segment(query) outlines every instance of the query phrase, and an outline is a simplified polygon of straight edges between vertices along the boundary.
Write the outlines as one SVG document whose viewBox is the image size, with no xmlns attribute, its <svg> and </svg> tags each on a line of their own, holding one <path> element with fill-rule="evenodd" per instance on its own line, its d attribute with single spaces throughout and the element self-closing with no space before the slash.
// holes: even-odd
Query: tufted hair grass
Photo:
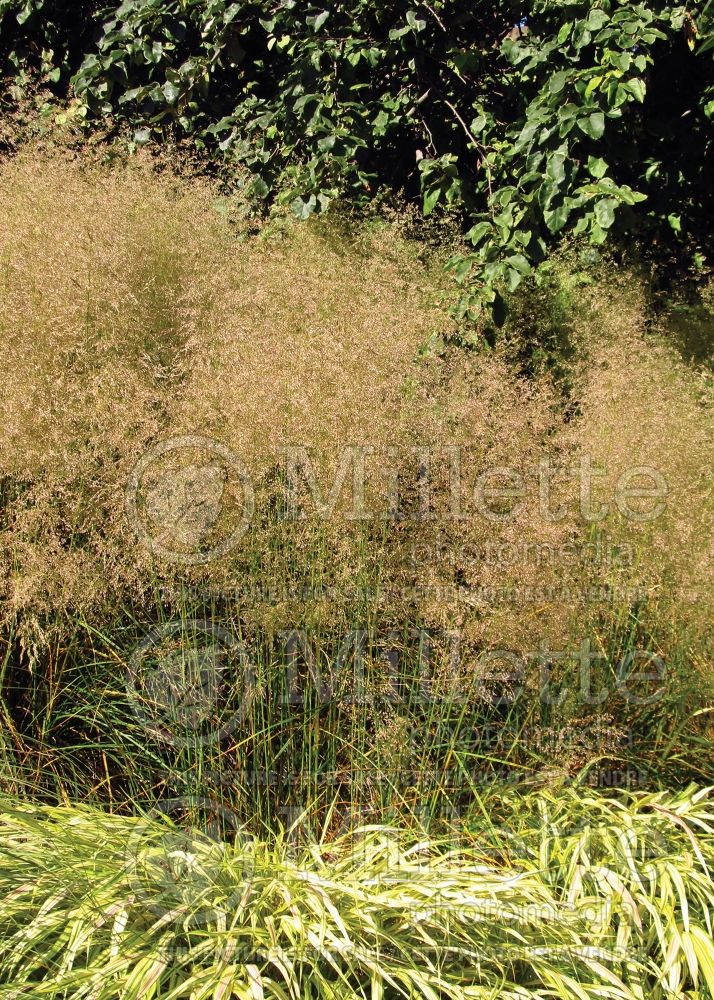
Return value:
<svg viewBox="0 0 714 1000">
<path fill-rule="evenodd" d="M 260 227 L 248 219 L 238 198 L 135 161 L 108 169 L 85 160 L 29 152 L 0 167 L 0 351 L 9 361 L 0 370 L 0 785 L 10 794 L 96 802 L 127 814 L 164 796 L 203 794 L 219 799 L 260 832 L 309 806 L 318 832 L 329 824 L 331 798 L 367 822 L 386 816 L 412 822 L 468 811 L 483 781 L 569 781 L 585 768 L 595 781 L 620 772 L 640 785 L 706 781 L 711 768 L 712 467 L 712 407 L 700 373 L 683 362 L 649 314 L 645 286 L 634 273 L 560 260 L 516 301 L 510 327 L 495 348 L 468 351 L 450 346 L 453 329 L 430 258 L 407 238 L 401 221 L 294 226 L 280 218 Z M 234 551 L 206 566 L 175 565 L 146 548 L 127 517 L 125 492 L 136 463 L 161 441 L 187 435 L 210 437 L 242 458 L 256 486 L 256 515 Z M 246 646 L 256 671 L 254 695 L 228 739 L 207 745 L 182 738 L 180 748 L 147 732 L 127 683 L 134 651 L 153 630 L 200 620 L 228 630 Z M 503 519 L 453 515 L 449 449 L 459 449 L 463 496 L 472 497 L 484 470 L 508 467 L 527 476 L 544 461 L 568 470 L 587 457 L 598 470 L 597 496 L 611 507 L 598 525 L 580 516 L 577 480 L 564 478 L 555 491 L 565 515 L 546 520 L 531 477 L 523 503 Z M 373 519 L 350 519 L 347 489 L 330 516 L 287 520 L 281 450 L 294 444 L 306 448 L 325 496 L 347 445 L 372 448 L 364 502 Z M 642 464 L 654 467 L 668 482 L 666 510 L 653 522 L 628 519 L 611 502 L 619 475 Z M 667 666 L 658 699 L 633 704 L 618 685 L 619 666 L 638 651 L 657 655 Z M 586 705 L 578 695 L 578 655 L 585 642 L 599 656 L 592 687 L 610 691 L 603 705 Z M 419 518 L 422 453 L 436 452 L 431 475 L 433 518 Z M 316 679 L 343 656 L 347 668 L 326 700 Z M 401 516 L 383 516 L 393 476 L 401 486 Z M 547 703 L 540 695 L 542 669 L 548 669 L 559 697 Z M 232 483 L 221 515 L 229 522 L 242 498 Z M 614 555 L 602 561 L 591 558 L 598 533 Z M 347 639 L 361 632 L 368 637 L 361 661 Z M 285 646 L 291 631 L 306 639 L 294 658 Z M 182 515 L 165 495 L 169 532 Z M 181 736 L 181 712 L 167 722 Z M 221 486 L 209 465 L 208 489 Z M 241 698 L 239 675 L 229 697 Z"/>
</svg>

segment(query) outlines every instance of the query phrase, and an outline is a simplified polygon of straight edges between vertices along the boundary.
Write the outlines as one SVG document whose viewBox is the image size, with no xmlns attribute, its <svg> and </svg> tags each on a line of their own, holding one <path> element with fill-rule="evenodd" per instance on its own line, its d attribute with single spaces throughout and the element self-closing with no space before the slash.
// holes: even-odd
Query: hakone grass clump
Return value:
<svg viewBox="0 0 714 1000">
<path fill-rule="evenodd" d="M 622 793 L 609 798 L 580 788 L 520 795 L 499 792 L 483 800 L 483 812 L 464 829 L 437 840 L 417 831 L 378 826 L 354 830 L 331 842 L 296 842 L 289 833 L 265 843 L 234 829 L 232 839 L 212 839 L 222 825 L 220 811 L 208 816 L 203 802 L 183 803 L 195 822 L 202 811 L 203 832 L 177 826 L 167 814 L 128 818 L 79 807 L 39 807 L 4 799 L 0 816 L 0 981 L 4 996 L 74 1000 L 260 1000 L 264 998 L 426 998 L 605 998 L 628 1000 L 708 997 L 714 992 L 714 883 L 714 804 L 710 790 L 689 787 L 678 794 Z"/>
</svg>

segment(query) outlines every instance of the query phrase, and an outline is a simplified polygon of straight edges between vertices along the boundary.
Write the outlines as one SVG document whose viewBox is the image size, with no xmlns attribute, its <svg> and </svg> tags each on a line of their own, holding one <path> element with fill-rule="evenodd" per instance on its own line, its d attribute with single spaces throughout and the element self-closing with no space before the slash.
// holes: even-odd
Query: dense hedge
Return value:
<svg viewBox="0 0 714 1000">
<path fill-rule="evenodd" d="M 514 3 L 347 0 L 326 6 L 293 0 L 126 0 L 121 5 L 43 0 L 0 0 L 0 51 L 10 76 L 34 70 L 61 93 L 70 85 L 86 105 L 89 123 L 108 117 L 129 123 L 140 144 L 171 129 L 210 153 L 238 160 L 252 170 L 254 197 L 289 201 L 301 217 L 326 208 L 334 199 L 366 200 L 385 186 L 419 199 L 426 214 L 446 204 L 460 211 L 474 251 L 451 262 L 465 289 L 462 310 L 471 312 L 490 301 L 499 313 L 499 288 L 513 290 L 559 234 L 572 231 L 600 244 L 610 234 L 642 237 L 670 252 L 674 245 L 701 265 L 711 256 L 712 152 L 714 13 L 711 2 L 677 6 L 661 2 L 537 0 L 526 9 Z"/>
</svg>

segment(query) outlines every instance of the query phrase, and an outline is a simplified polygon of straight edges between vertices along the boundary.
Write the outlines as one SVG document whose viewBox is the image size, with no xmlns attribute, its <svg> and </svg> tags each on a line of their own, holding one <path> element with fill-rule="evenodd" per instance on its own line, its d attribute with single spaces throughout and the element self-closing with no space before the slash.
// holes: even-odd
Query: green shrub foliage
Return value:
<svg viewBox="0 0 714 1000">
<path fill-rule="evenodd" d="M 232 3 L 227 0 L 126 0 L 120 5 L 79 5 L 50 0 L 0 0 L 0 50 L 11 74 L 32 64 L 54 87 L 69 83 L 88 108 L 89 122 L 106 118 L 130 124 L 137 144 L 171 131 L 209 153 L 240 162 L 251 170 L 253 197 L 289 203 L 301 218 L 324 210 L 335 200 L 361 203 L 387 187 L 420 202 L 426 214 L 448 205 L 461 216 L 471 249 L 450 263 L 463 285 L 462 314 L 473 314 L 489 303 L 499 319 L 503 291 L 513 291 L 557 238 L 569 232 L 602 244 L 608 236 L 645 239 L 649 246 L 704 263 L 711 254 L 712 154 L 714 7 L 711 1 L 680 6 L 657 2 L 538 0 L 525 8 L 510 2 L 348 0 L 329 5 L 283 0 Z"/>
</svg>

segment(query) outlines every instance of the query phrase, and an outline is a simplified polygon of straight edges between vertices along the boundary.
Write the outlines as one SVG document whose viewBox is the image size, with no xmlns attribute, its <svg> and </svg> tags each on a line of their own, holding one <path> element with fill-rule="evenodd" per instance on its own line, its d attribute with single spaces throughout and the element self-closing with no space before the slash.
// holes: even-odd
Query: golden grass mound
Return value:
<svg viewBox="0 0 714 1000">
<path fill-rule="evenodd" d="M 564 644 L 637 608 L 690 631 L 695 656 L 712 602 L 711 526 L 712 411 L 696 377 L 646 324 L 646 304 L 633 278 L 624 281 L 608 269 L 576 288 L 561 280 L 559 322 L 569 328 L 571 400 L 566 404 L 553 373 L 519 369 L 506 342 L 492 351 L 422 350 L 433 335 L 454 332 L 433 271 L 394 223 L 355 227 L 274 223 L 254 233 L 235 199 L 220 196 L 208 182 L 186 181 L 138 162 L 112 169 L 26 154 L 0 169 L 0 347 L 5 362 L 0 372 L 2 617 L 28 630 L 28 649 L 73 614 L 96 620 L 142 604 L 154 587 L 209 586 L 225 596 L 250 583 L 260 596 L 243 602 L 247 626 L 277 628 L 301 619 L 342 628 L 353 619 L 356 586 L 391 623 L 415 622 L 460 636 L 467 673 L 470 653 L 496 646 L 525 655 L 544 642 Z"/>
</svg>

